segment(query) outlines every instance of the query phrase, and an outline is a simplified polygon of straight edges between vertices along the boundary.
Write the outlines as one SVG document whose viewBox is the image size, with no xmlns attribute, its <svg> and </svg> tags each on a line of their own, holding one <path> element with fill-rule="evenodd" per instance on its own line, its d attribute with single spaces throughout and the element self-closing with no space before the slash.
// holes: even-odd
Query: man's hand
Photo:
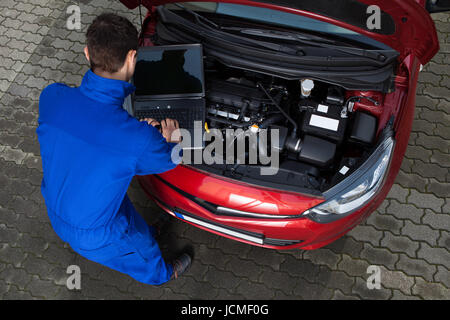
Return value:
<svg viewBox="0 0 450 320">
<path fill-rule="evenodd" d="M 157 120 L 150 118 L 146 118 L 139 120 L 142 122 L 144 121 L 148 123 L 148 124 L 154 126 L 152 127 L 160 126 L 160 124 Z"/>
<path fill-rule="evenodd" d="M 162 134 L 167 141 L 168 142 L 178 143 L 181 142 L 181 134 L 179 128 L 179 124 L 177 120 L 171 119 L 166 119 L 161 121 L 161 128 Z"/>
</svg>

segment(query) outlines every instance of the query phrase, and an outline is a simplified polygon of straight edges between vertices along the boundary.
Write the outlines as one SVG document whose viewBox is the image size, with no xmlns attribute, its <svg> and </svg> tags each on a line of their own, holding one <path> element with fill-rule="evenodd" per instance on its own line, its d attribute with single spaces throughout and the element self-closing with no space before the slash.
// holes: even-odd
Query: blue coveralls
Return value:
<svg viewBox="0 0 450 320">
<path fill-rule="evenodd" d="M 171 160 L 171 152 L 175 145 L 166 141 L 157 129 L 130 116 L 122 107 L 124 100 L 135 88 L 132 84 L 124 81 L 103 78 L 89 70 L 84 76 L 80 87 L 73 88 L 59 83 L 50 85 L 42 91 L 39 103 L 39 125 L 37 129 L 44 173 L 41 188 L 50 221 L 55 231 L 63 241 L 68 242 L 76 252 L 88 259 L 129 275 L 140 282 L 157 285 L 168 281 L 172 274 L 172 266 L 164 261 L 158 245 L 153 237 L 154 229 L 149 227 L 133 206 L 126 193 L 133 176 L 161 173 L 177 167 Z"/>
</svg>

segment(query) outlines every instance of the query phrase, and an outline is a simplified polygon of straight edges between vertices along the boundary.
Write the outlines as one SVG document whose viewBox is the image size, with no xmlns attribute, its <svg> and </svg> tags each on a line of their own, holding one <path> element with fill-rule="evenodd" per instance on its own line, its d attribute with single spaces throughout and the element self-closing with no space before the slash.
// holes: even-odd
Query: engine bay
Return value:
<svg viewBox="0 0 450 320">
<path fill-rule="evenodd" d="M 226 153 L 222 164 L 193 165 L 197 168 L 234 179 L 276 187 L 282 185 L 293 190 L 300 190 L 313 194 L 324 191 L 347 176 L 370 154 L 370 150 L 374 147 L 378 128 L 378 118 L 364 109 L 355 110 L 355 103 L 364 101 L 375 106 L 381 105 L 377 97 L 363 96 L 355 96 L 341 87 L 312 79 L 288 80 L 253 72 L 228 67 L 213 59 L 205 59 L 206 97 L 206 118 L 207 128 L 220 130 L 224 132 L 229 129 L 251 131 L 265 129 L 269 131 L 275 129 L 279 131 L 279 171 L 274 175 L 261 175 L 260 168 L 263 164 L 250 165 L 248 161 L 225 164 Z M 247 151 L 245 156 L 247 161 L 250 155 Z"/>
</svg>

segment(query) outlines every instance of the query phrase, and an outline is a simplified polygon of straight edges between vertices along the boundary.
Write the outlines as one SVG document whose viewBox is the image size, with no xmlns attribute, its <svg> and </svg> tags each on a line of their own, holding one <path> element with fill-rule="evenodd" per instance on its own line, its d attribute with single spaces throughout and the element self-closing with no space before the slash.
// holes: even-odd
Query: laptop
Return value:
<svg viewBox="0 0 450 320">
<path fill-rule="evenodd" d="M 205 120 L 205 87 L 203 63 L 203 52 L 201 44 L 188 44 L 186 45 L 176 45 L 145 47 L 138 50 L 137 61 L 133 81 L 136 89 L 132 97 L 134 115 L 137 119 L 150 118 L 160 121 L 167 118 L 176 119 L 179 123 L 180 127 L 189 131 L 191 138 L 190 147 L 188 141 L 183 141 L 183 149 L 198 149 L 204 147 L 203 138 L 194 139 L 194 128 L 202 137 Z"/>
</svg>

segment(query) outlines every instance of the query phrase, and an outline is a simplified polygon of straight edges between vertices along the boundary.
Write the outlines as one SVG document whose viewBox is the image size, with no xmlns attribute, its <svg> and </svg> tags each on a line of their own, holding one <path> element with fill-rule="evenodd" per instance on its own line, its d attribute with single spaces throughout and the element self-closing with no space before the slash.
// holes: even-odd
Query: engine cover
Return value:
<svg viewBox="0 0 450 320">
<path fill-rule="evenodd" d="M 213 79 L 208 82 L 206 98 L 210 103 L 231 106 L 241 109 L 245 107 L 252 111 L 259 111 L 265 100 L 264 94 L 258 88 L 238 83 Z"/>
</svg>

